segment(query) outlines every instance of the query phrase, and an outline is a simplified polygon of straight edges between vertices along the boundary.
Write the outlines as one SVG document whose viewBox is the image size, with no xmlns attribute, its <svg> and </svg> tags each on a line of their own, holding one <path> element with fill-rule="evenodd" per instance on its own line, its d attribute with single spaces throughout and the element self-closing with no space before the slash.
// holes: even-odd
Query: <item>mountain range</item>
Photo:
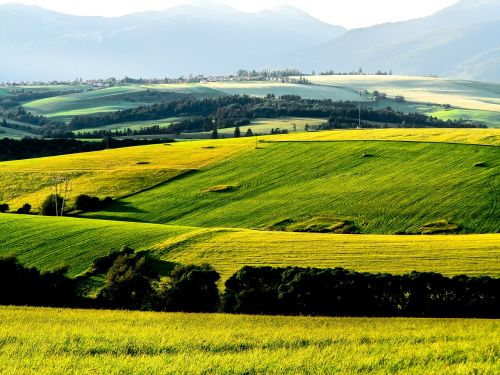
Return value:
<svg viewBox="0 0 500 375">
<path fill-rule="evenodd" d="M 194 5 L 183 5 L 163 11 L 153 11 L 112 18 L 71 16 L 32 6 L 13 4 L 0 5 L 0 81 L 117 77 L 157 77 L 196 74 L 229 74 L 239 69 L 296 68 L 305 72 L 330 70 L 339 71 L 352 71 L 362 67 L 365 71 L 390 70 L 397 74 L 432 75 L 500 82 L 500 0 L 463 0 L 428 17 L 402 22 L 388 23 L 365 28 L 349 30 L 322 22 L 291 6 L 285 6 L 256 13 L 244 13 L 223 5 L 205 2 Z"/>
</svg>

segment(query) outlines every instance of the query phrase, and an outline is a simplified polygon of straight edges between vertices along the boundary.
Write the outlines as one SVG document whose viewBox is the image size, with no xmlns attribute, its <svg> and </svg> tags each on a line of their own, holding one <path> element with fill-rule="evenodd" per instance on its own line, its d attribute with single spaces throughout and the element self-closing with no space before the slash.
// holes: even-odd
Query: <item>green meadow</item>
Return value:
<svg viewBox="0 0 500 375">
<path fill-rule="evenodd" d="M 441 143 L 369 141 L 294 141 L 291 135 L 290 140 L 281 142 L 265 141 L 258 143 L 258 147 L 243 152 L 168 183 L 120 200 L 107 210 L 85 215 L 90 217 L 180 225 L 208 227 L 234 227 L 277 230 L 314 231 L 338 226 L 340 230 L 352 226 L 350 232 L 387 234 L 439 232 L 440 228 L 448 232 L 484 233 L 497 231 L 500 208 L 497 203 L 497 192 L 500 181 L 498 171 L 500 152 L 499 147 Z"/>
</svg>

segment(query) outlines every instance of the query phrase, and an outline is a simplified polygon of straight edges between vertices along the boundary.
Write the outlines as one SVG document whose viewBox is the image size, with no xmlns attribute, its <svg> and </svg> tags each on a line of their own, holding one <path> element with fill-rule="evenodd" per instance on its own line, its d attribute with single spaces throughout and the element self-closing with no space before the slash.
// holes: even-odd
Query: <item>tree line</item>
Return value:
<svg viewBox="0 0 500 375">
<path fill-rule="evenodd" d="M 265 97 L 252 97 L 244 95 L 227 96 L 201 99 L 188 98 L 112 112 L 74 117 L 69 125 L 69 130 L 77 130 L 127 122 L 157 120 L 172 117 L 192 116 L 197 120 L 183 121 L 173 125 L 169 130 L 173 132 L 210 131 L 213 127 L 222 128 L 238 126 L 257 118 L 301 117 L 324 118 L 329 118 L 329 124 L 339 127 L 351 127 L 359 121 L 359 109 L 357 103 L 337 101 L 329 99 L 305 99 L 295 95 L 287 95 L 279 97 L 270 94 Z M 409 127 L 484 127 L 484 125 L 463 120 L 443 120 L 417 113 L 404 113 L 389 107 L 381 109 L 374 109 L 364 105 L 361 109 L 361 117 L 365 121 Z"/>
<path fill-rule="evenodd" d="M 157 270 L 156 260 L 147 253 L 138 253 L 128 247 L 96 259 L 85 274 L 73 279 L 66 277 L 67 267 L 45 273 L 22 265 L 13 257 L 0 259 L 0 304 L 77 307 L 164 311 L 209 312 L 221 311 L 231 313 L 330 316 L 478 317 L 487 318 L 499 318 L 500 278 L 457 276 L 449 278 L 437 273 L 412 272 L 404 275 L 361 273 L 340 268 L 326 269 L 291 267 L 281 268 L 245 266 L 225 281 L 225 291 L 221 294 L 217 286 L 220 276 L 210 265 L 175 265 L 166 282 L 161 280 Z M 83 297 L 82 281 L 99 274 L 105 274 L 104 285 L 96 298 Z"/>
</svg>

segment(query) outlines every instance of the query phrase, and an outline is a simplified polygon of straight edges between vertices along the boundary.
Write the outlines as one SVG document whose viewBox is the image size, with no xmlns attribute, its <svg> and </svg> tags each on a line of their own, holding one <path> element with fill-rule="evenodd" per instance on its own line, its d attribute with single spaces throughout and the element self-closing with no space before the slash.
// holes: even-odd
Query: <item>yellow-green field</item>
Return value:
<svg viewBox="0 0 500 375">
<path fill-rule="evenodd" d="M 298 134 L 290 134 L 284 135 L 274 138 L 262 138 L 266 140 L 313 141 L 333 141 L 356 140 L 406 141 L 411 142 L 423 142 L 446 143 L 489 145 L 500 146 L 500 129 L 363 129 L 359 130 L 344 130 L 328 131 L 310 132 Z"/>
<path fill-rule="evenodd" d="M 163 259 L 172 262 L 184 264 L 197 264 L 208 263 L 214 266 L 224 280 L 245 265 L 260 266 L 290 266 L 332 268 L 342 267 L 363 272 L 389 272 L 395 274 L 401 274 L 416 270 L 422 272 L 437 272 L 448 275 L 466 274 L 471 275 L 486 275 L 500 277 L 500 234 L 468 235 L 427 235 L 415 236 L 393 235 L 340 235 L 308 233 L 275 232 L 221 229 L 216 229 L 187 233 L 153 246 L 154 251 Z"/>
<path fill-rule="evenodd" d="M 187 264 L 210 263 L 221 274 L 223 281 L 244 265 L 265 266 L 335 267 L 340 266 L 358 271 L 404 273 L 415 270 L 439 272 L 448 275 L 466 274 L 473 276 L 481 275 L 500 276 L 500 234 L 460 235 L 423 235 L 415 236 L 393 235 L 340 235 L 309 233 L 275 232 L 214 228 L 199 228 L 115 221 L 0 214 L 0 256 L 15 254 L 23 264 L 47 270 L 63 264 L 69 266 L 70 275 L 74 276 L 83 272 L 89 267 L 94 259 L 124 246 L 129 246 L 138 250 L 149 250 L 157 257 L 168 262 Z"/>
<path fill-rule="evenodd" d="M 301 373 L 310 374 L 497 374 L 500 370 L 500 327 L 498 321 L 474 319 L 332 318 L 252 316 L 213 314 L 183 314 L 3 307 L 0 310 L 0 361 L 3 373 L 74 374 L 293 374 Z"/>
<path fill-rule="evenodd" d="M 52 192 L 51 182 L 56 175 L 70 176 L 72 180 L 72 188 L 70 198 L 82 193 L 104 196 L 118 197 L 142 190 L 167 180 L 188 170 L 199 169 L 212 163 L 255 147 L 255 138 L 242 138 L 238 139 L 174 143 L 168 146 L 164 145 L 143 146 L 51 157 L 4 162 L 0 162 L 0 201 L 5 201 L 14 207 L 29 202 L 36 210 L 45 197 Z M 379 129 L 377 130 L 358 130 L 294 133 L 286 135 L 258 137 L 260 141 L 271 140 L 275 141 L 280 140 L 309 141 L 318 140 L 379 140 L 464 143 L 491 145 L 500 145 L 500 130 L 496 129 Z M 282 123 L 272 122 L 261 125 L 275 127 L 283 127 Z"/>
<path fill-rule="evenodd" d="M 192 143 L 179 143 L 132 147 L 51 157 L 4 162 L 0 163 L 0 201 L 6 201 L 14 207 L 29 202 L 36 210 L 48 194 L 53 193 L 53 180 L 55 176 L 67 176 L 71 178 L 70 199 L 83 193 L 101 196 L 111 196 L 115 198 L 143 190 L 190 170 L 195 170 L 231 155 L 252 147 L 254 144 L 252 140 L 244 138 L 220 142 L 208 141 Z"/>
</svg>

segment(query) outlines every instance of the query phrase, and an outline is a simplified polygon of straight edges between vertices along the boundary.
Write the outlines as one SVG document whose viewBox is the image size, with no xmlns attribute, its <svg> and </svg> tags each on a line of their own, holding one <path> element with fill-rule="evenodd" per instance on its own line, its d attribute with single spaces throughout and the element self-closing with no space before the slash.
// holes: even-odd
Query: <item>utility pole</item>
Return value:
<svg viewBox="0 0 500 375">
<path fill-rule="evenodd" d="M 68 176 L 58 175 L 59 176 L 55 176 L 53 180 L 54 184 L 54 196 L 55 212 L 55 216 L 63 216 L 64 212 L 64 207 L 67 200 L 67 196 L 68 192 L 70 189 L 70 177 Z M 61 206 L 59 211 L 58 200 L 59 184 L 64 184 L 64 193 Z M 63 187 L 60 188 L 63 189 Z"/>
</svg>

